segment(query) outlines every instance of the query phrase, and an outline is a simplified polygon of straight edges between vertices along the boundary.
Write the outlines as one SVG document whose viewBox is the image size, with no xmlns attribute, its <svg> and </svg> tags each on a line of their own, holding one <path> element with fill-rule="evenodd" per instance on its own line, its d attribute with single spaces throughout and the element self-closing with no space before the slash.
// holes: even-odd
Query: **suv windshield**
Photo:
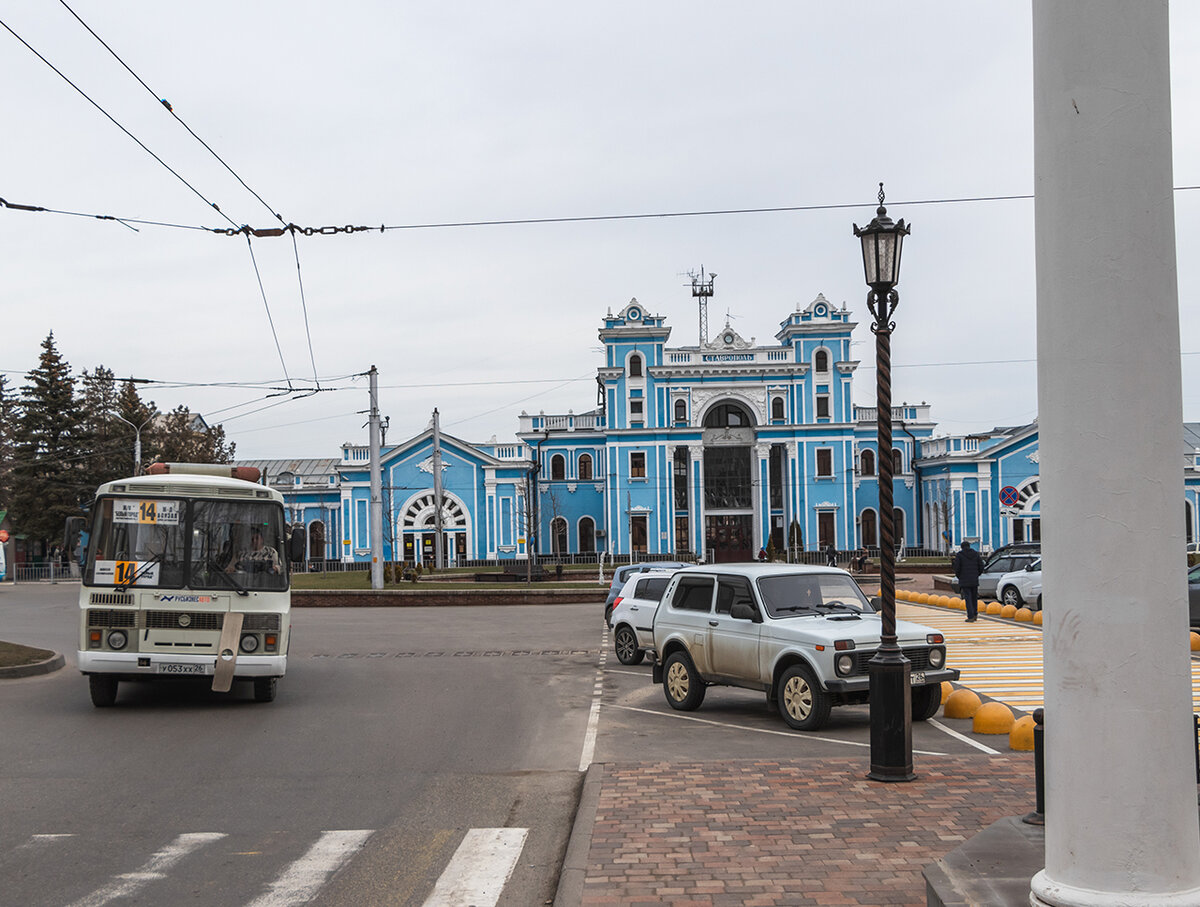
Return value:
<svg viewBox="0 0 1200 907">
<path fill-rule="evenodd" d="M 759 592 L 768 613 L 772 617 L 787 617 L 799 615 L 837 611 L 873 613 L 873 608 L 851 577 L 835 574 L 804 574 L 798 573 L 760 577 L 757 581 Z"/>
<path fill-rule="evenodd" d="M 112 585 L 119 588 L 142 587 L 243 590 L 287 590 L 288 584 L 282 508 L 277 504 L 258 501 L 218 501 L 117 496 L 101 498 L 97 505 L 84 582 L 89 585 Z"/>
</svg>

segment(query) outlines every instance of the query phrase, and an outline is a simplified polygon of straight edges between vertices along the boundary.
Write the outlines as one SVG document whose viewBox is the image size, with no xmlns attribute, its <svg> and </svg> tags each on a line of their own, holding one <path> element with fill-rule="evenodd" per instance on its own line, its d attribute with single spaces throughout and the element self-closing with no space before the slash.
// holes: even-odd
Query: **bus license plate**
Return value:
<svg viewBox="0 0 1200 907">
<path fill-rule="evenodd" d="M 912 672 L 910 676 L 910 685 L 920 685 L 925 683 L 925 672 Z"/>
<path fill-rule="evenodd" d="M 161 663 L 157 665 L 157 672 L 161 674 L 188 675 L 209 675 L 213 673 L 213 666 L 204 664 L 176 663 Z"/>
</svg>

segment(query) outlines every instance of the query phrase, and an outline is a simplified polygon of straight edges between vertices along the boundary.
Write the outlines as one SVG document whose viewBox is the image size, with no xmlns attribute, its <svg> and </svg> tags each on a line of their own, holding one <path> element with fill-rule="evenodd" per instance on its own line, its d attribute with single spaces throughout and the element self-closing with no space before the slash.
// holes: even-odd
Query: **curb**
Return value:
<svg viewBox="0 0 1200 907">
<path fill-rule="evenodd" d="M 582 902 L 587 866 L 587 861 L 603 778 L 604 768 L 602 764 L 592 763 L 587 770 L 560 874 L 555 898 L 553 903 L 554 907 L 578 907 Z"/>
<path fill-rule="evenodd" d="M 26 677 L 52 673 L 65 666 L 65 657 L 61 654 L 57 653 L 50 658 L 43 661 L 25 665 L 6 667 L 0 667 L 0 679 Z"/>
</svg>

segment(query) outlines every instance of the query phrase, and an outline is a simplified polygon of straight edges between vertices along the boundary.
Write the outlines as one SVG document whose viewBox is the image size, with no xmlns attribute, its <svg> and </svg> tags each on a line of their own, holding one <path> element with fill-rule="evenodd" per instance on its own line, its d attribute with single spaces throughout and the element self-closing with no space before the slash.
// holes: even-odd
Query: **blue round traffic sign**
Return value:
<svg viewBox="0 0 1200 907">
<path fill-rule="evenodd" d="M 1005 506 L 1014 506 L 1018 503 L 1019 497 L 1018 490 L 1012 486 L 1006 486 L 1000 490 L 999 497 L 1001 504 Z"/>
</svg>

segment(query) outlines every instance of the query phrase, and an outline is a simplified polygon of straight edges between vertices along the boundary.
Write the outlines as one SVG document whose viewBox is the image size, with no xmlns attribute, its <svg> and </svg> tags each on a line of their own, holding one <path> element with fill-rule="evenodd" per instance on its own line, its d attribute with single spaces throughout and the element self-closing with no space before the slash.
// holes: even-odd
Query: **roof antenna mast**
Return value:
<svg viewBox="0 0 1200 907">
<path fill-rule="evenodd" d="M 702 348 L 708 341 L 708 325 L 707 300 L 713 296 L 713 282 L 716 276 L 715 272 L 709 273 L 706 281 L 703 265 L 698 276 L 694 271 L 689 271 L 688 275 L 692 281 L 692 296 L 698 300 L 699 310 L 699 344 Z"/>
</svg>

